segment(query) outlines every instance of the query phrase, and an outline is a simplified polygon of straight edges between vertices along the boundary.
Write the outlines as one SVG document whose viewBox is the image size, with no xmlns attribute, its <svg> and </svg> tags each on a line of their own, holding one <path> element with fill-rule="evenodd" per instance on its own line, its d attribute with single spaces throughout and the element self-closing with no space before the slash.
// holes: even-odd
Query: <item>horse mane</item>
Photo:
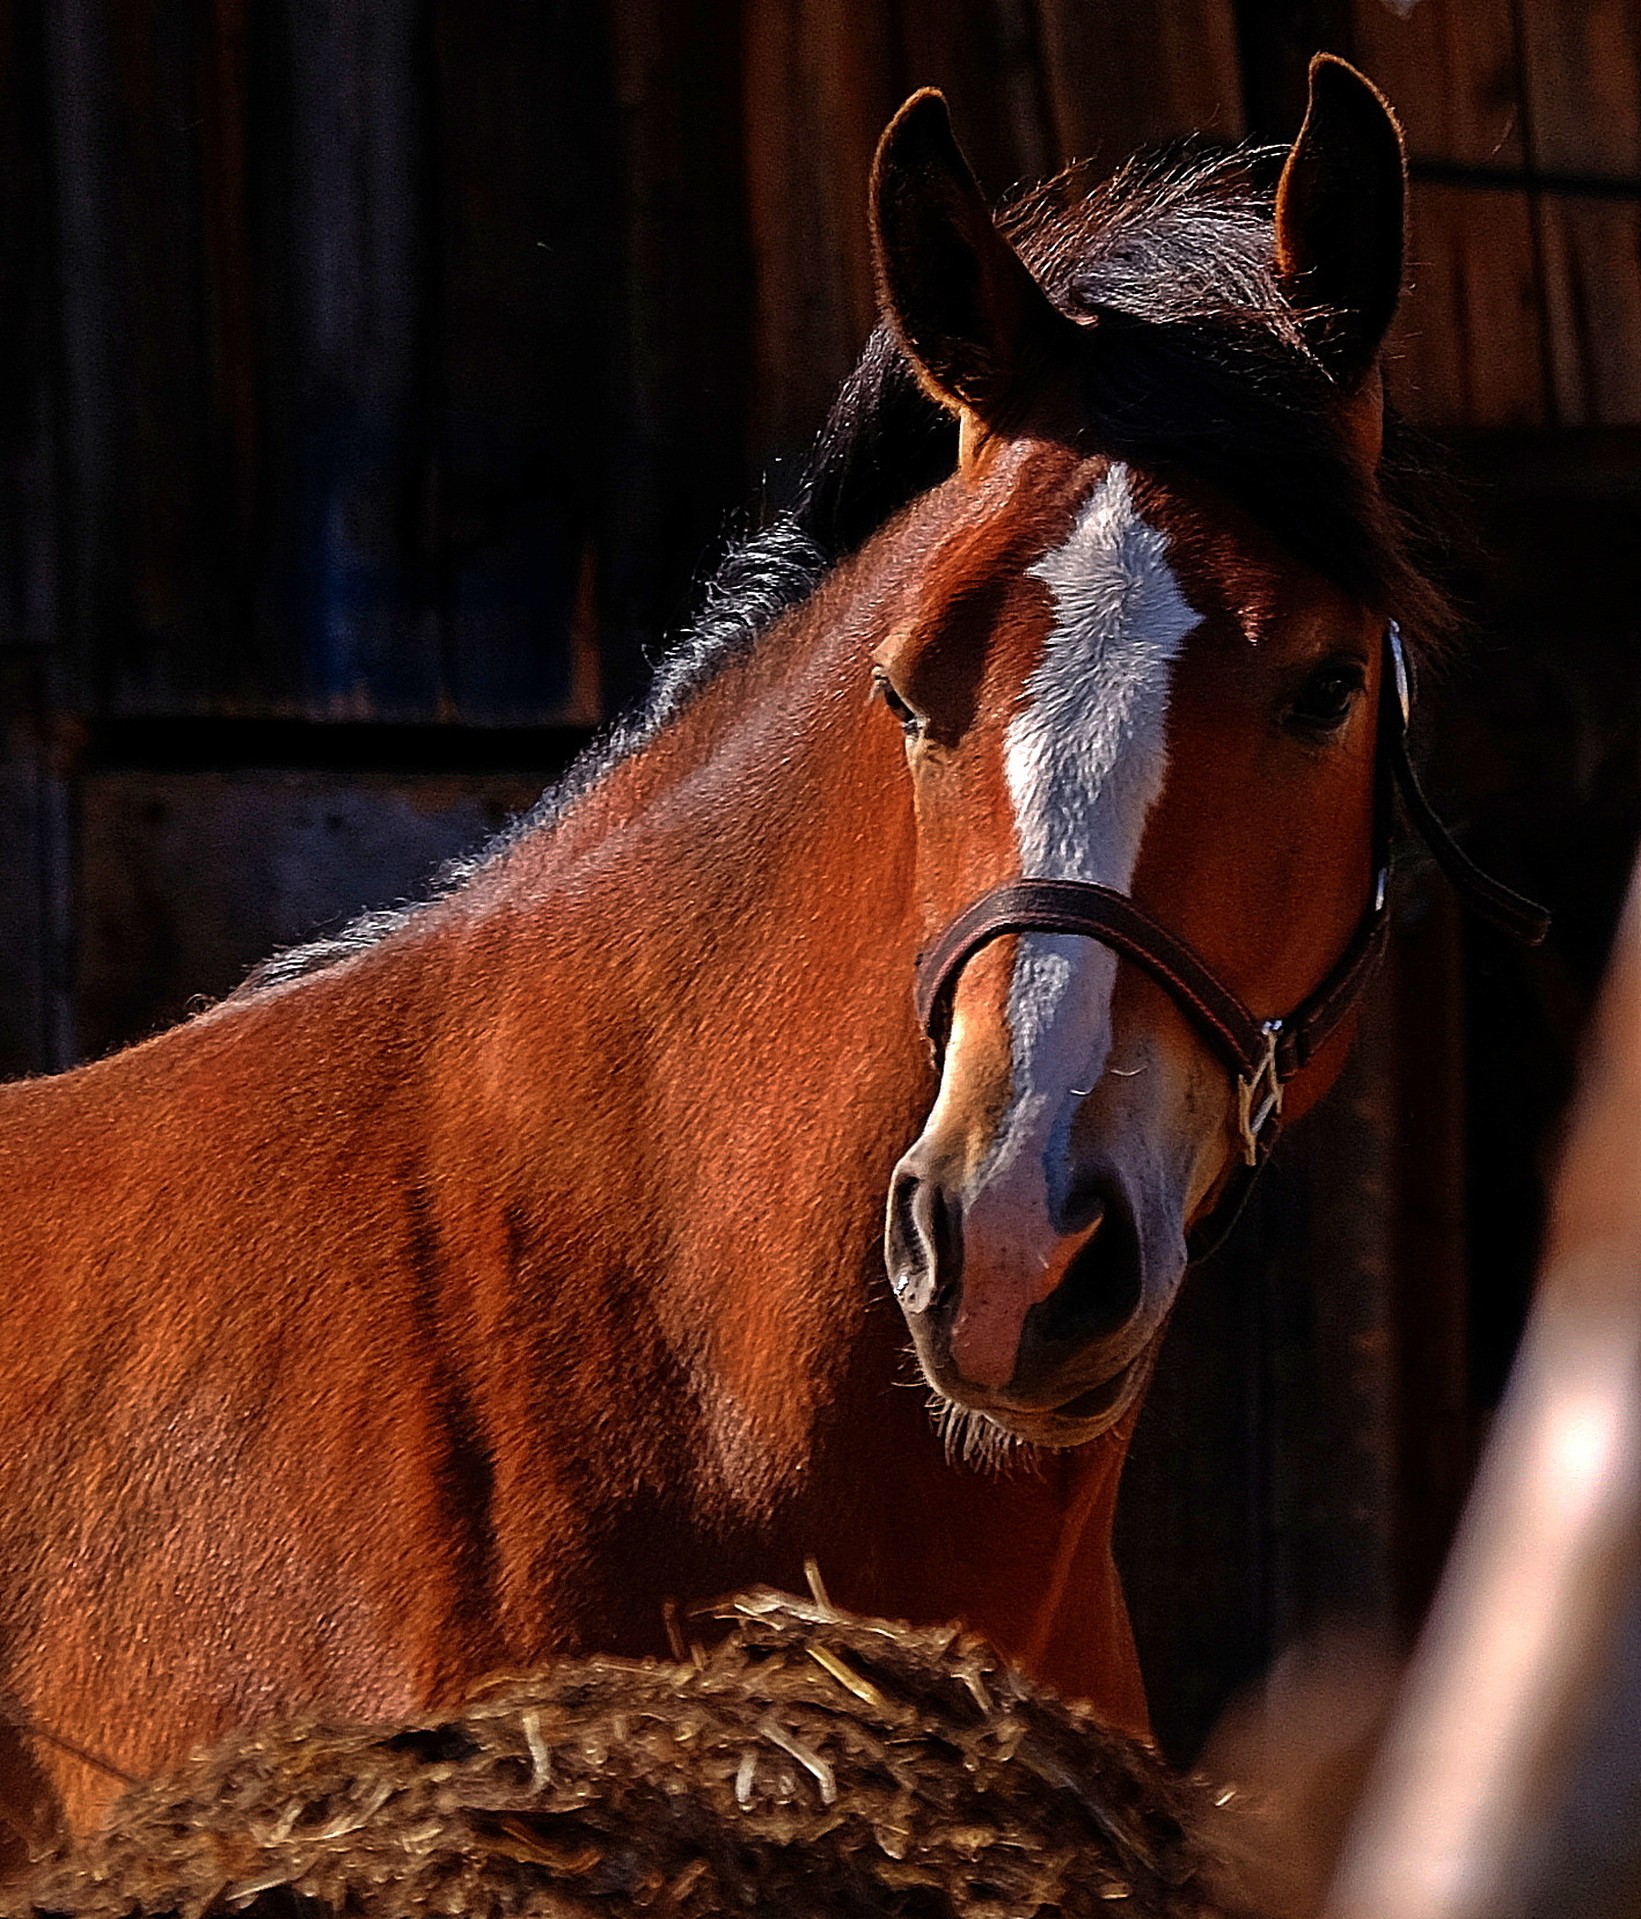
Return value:
<svg viewBox="0 0 1641 1919">
<path fill-rule="evenodd" d="M 332 967 L 380 943 L 459 890 L 526 840 L 550 829 L 617 766 L 644 748 L 730 660 L 742 656 L 777 617 L 809 596 L 833 562 L 790 516 L 783 515 L 760 531 L 732 546 L 704 586 L 698 613 L 660 659 L 645 698 L 596 737 L 539 800 L 475 852 L 452 859 L 437 870 L 421 898 L 360 914 L 338 931 L 280 951 L 256 965 L 230 997 L 236 1000 L 260 995 Z"/>
<path fill-rule="evenodd" d="M 1437 583 L 1449 557 L 1451 515 L 1439 466 L 1395 410 L 1387 406 L 1385 449 L 1375 487 L 1364 485 L 1331 421 L 1336 394 L 1309 342 L 1327 314 L 1295 307 L 1275 273 L 1272 230 L 1274 184 L 1283 149 L 1186 142 L 1137 155 L 1107 180 L 1080 163 L 1009 200 L 999 214 L 1003 229 L 1060 309 L 1100 330 L 1086 385 L 1087 446 L 1151 471 L 1215 486 L 1294 553 L 1349 593 L 1397 618 L 1411 646 L 1428 657 L 1456 626 L 1451 602 Z M 384 941 L 530 838 L 551 828 L 617 765 L 646 747 L 728 663 L 742 656 L 775 619 L 807 598 L 830 569 L 956 468 L 957 423 L 922 390 L 890 330 L 880 322 L 839 391 L 787 509 L 730 549 L 703 585 L 698 613 L 661 658 L 646 698 L 594 740 L 543 798 L 483 848 L 440 869 L 423 898 L 363 914 L 336 933 L 283 951 L 255 967 L 233 997 L 257 996 L 336 965 Z"/>
</svg>

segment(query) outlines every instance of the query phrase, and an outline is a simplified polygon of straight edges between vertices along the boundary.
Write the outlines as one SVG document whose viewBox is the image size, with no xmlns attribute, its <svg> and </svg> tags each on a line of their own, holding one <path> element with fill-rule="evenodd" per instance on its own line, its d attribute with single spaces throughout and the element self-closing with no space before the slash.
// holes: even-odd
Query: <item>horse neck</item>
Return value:
<svg viewBox="0 0 1641 1919">
<path fill-rule="evenodd" d="M 624 951 L 656 976 L 654 993 L 635 986 L 628 1004 L 676 1065 L 715 1075 L 717 1043 L 770 1028 L 795 1039 L 805 1028 L 837 1036 L 842 1023 L 910 1034 L 911 972 L 918 936 L 914 903 L 915 831 L 910 786 L 894 724 L 869 708 L 867 662 L 894 583 L 856 566 L 831 583 L 720 670 L 646 746 L 614 769 L 565 823 L 549 853 L 548 900 L 599 922 L 613 957 Z M 739 998 L 734 988 L 749 969 L 768 989 Z M 813 1058 L 792 1065 L 805 1078 L 817 1069 Z"/>
<path fill-rule="evenodd" d="M 506 1245 L 448 1331 L 515 1456 L 499 1479 L 522 1489 L 495 1521 L 535 1595 L 586 1504 L 599 1508 L 615 1584 L 600 1606 L 638 1608 L 637 1636 L 652 1626 L 655 1566 L 680 1590 L 712 1591 L 732 1577 L 793 1576 L 795 1551 L 823 1541 L 843 1592 L 881 1612 L 969 1616 L 1071 1691 L 1099 1697 L 1124 1725 L 1144 1726 L 1143 1700 L 1107 1548 L 1123 1432 L 1022 1482 L 949 1472 L 916 1384 L 880 1257 L 882 1211 L 894 1162 L 921 1123 L 935 1088 L 911 1001 L 920 938 L 911 788 L 893 721 L 868 707 L 867 658 L 920 561 L 915 536 L 872 565 L 872 550 L 719 675 L 650 745 L 615 768 L 552 833 L 524 843 L 467 916 L 466 952 L 444 976 L 446 997 L 473 1021 L 441 1083 L 459 1088 L 460 1187 L 500 1194 L 460 1243 Z"/>
<path fill-rule="evenodd" d="M 548 1293 L 558 1272 L 622 1319 L 624 1353 L 665 1323 L 687 1335 L 714 1405 L 733 1406 L 770 1447 L 802 1450 L 807 1423 L 841 1391 L 840 1370 L 862 1362 L 859 1336 L 872 1292 L 890 1353 L 904 1338 L 884 1287 L 872 1285 L 887 1178 L 930 1096 L 928 1059 L 913 1016 L 915 826 L 899 738 L 888 715 L 868 708 L 867 658 L 886 595 L 856 566 L 724 667 L 646 747 L 618 766 L 539 844 L 524 843 L 469 921 L 470 1005 L 487 1064 L 466 1083 L 493 1089 L 482 1178 L 505 1178 L 509 1212 L 529 1215 Z"/>
</svg>

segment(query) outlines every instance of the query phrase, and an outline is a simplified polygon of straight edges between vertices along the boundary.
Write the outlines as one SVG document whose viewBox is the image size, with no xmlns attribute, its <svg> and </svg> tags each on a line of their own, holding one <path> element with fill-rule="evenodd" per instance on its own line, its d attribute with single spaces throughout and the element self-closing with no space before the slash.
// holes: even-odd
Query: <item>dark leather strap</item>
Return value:
<svg viewBox="0 0 1641 1919">
<path fill-rule="evenodd" d="M 1244 1162 L 1233 1164 L 1225 1186 L 1211 1209 L 1192 1226 L 1186 1236 L 1187 1262 L 1196 1266 L 1219 1251 L 1228 1241 L 1246 1208 L 1263 1169 L 1263 1162 L 1252 1167 Z"/>
<path fill-rule="evenodd" d="M 1475 864 L 1452 837 L 1432 807 L 1415 774 L 1405 729 L 1398 729 L 1390 747 L 1392 775 L 1411 822 L 1450 884 L 1470 908 L 1504 933 L 1532 947 L 1542 943 L 1551 928 L 1551 917 L 1546 909 L 1492 877 Z"/>
<path fill-rule="evenodd" d="M 1170 933 L 1125 895 L 1099 884 L 1072 880 L 1026 879 L 994 888 L 957 916 L 919 963 L 916 1007 L 922 1026 L 938 1044 L 943 1041 L 952 993 L 962 969 L 982 947 L 999 937 L 1028 931 L 1087 936 L 1100 941 L 1148 973 L 1176 999 L 1234 1072 L 1255 1073 L 1266 1051 L 1263 1027 L 1237 996 L 1224 986 L 1186 942 Z"/>
<path fill-rule="evenodd" d="M 1282 1085 L 1305 1067 L 1351 1012 L 1383 957 L 1388 937 L 1388 850 L 1392 787 L 1400 795 L 1413 824 L 1462 898 L 1491 922 L 1531 945 L 1543 940 L 1550 924 L 1546 910 L 1482 872 L 1451 839 L 1420 788 L 1409 757 L 1408 734 L 1412 688 L 1395 623 L 1386 627 L 1380 710 L 1378 828 L 1379 861 L 1374 896 L 1348 947 L 1326 979 L 1300 1005 L 1281 1018 L 1261 1021 L 1187 942 L 1158 923 L 1128 896 L 1104 885 L 1079 880 L 1026 878 L 994 888 L 959 913 L 919 961 L 916 989 L 917 1014 L 938 1055 L 944 1046 L 957 979 L 975 953 L 996 938 L 1029 932 L 1093 937 L 1141 969 L 1167 991 L 1226 1064 L 1237 1083 L 1244 1163 L 1211 1217 L 1213 1243 L 1218 1245 L 1280 1129 Z M 1193 1233 L 1193 1258 L 1203 1237 Z"/>
<path fill-rule="evenodd" d="M 1279 1077 L 1286 1079 L 1303 1068 L 1348 1014 L 1382 957 L 1389 928 L 1388 915 L 1376 899 L 1342 959 L 1317 991 L 1284 1020 L 1260 1021 L 1182 938 L 1169 932 L 1124 894 L 1094 883 L 1068 880 L 1023 880 L 1000 886 L 971 904 L 945 930 L 919 963 L 916 1005 L 920 1022 L 937 1044 L 943 1042 L 951 996 L 961 971 L 981 948 L 996 938 L 1027 931 L 1091 936 L 1144 970 L 1176 1000 L 1232 1071 L 1253 1076 L 1265 1061 L 1269 1029 L 1277 1028 L 1276 1060 Z"/>
</svg>

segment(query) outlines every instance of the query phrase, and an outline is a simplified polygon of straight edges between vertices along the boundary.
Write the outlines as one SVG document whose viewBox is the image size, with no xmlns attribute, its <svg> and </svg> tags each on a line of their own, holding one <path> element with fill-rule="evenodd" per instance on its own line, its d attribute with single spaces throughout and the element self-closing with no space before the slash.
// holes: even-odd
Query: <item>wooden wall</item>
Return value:
<svg viewBox="0 0 1641 1919">
<path fill-rule="evenodd" d="M 1456 445 L 1499 544 L 1473 585 L 1484 642 L 1441 704 L 1435 781 L 1478 842 L 1562 909 L 1563 939 L 1547 959 L 1525 963 L 1460 925 L 1439 886 L 1414 875 L 1398 952 L 1349 1083 L 1290 1147 L 1237 1250 L 1201 1276 L 1184 1306 L 1128 1486 L 1122 1547 L 1164 1733 L 1183 1752 L 1282 1642 L 1343 1609 L 1400 1630 L 1417 1616 L 1521 1312 L 1545 1150 L 1641 813 L 1634 564 L 1641 512 L 1641 0 L 492 0 L 0 0 L 0 1072 L 38 1070 L 127 1041 L 229 985 L 266 947 L 398 894 L 521 802 L 636 689 L 722 539 L 780 493 L 873 318 L 863 194 L 876 133 L 913 85 L 941 84 L 989 188 L 1191 130 L 1283 140 L 1297 127 L 1309 52 L 1324 45 L 1360 59 L 1404 112 L 1415 166 L 1414 285 L 1395 339 L 1394 384 L 1409 410 Z"/>
</svg>

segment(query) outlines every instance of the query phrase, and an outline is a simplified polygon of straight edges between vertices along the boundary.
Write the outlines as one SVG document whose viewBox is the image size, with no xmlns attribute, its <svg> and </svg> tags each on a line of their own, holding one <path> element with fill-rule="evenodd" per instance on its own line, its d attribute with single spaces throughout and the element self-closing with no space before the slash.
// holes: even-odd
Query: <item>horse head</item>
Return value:
<svg viewBox="0 0 1641 1919">
<path fill-rule="evenodd" d="M 1335 971 L 1371 912 L 1383 826 L 1377 757 L 1389 592 L 1373 561 L 1383 418 L 1378 353 L 1401 292 L 1406 165 L 1396 121 L 1376 90 L 1342 61 L 1314 62 L 1309 109 L 1259 237 L 1203 235 L 1203 273 L 1220 275 L 1213 320 L 1176 268 L 1147 292 L 1147 260 L 1107 249 L 1103 270 L 1124 295 L 1106 302 L 1098 271 L 1077 282 L 1061 249 L 1032 253 L 1029 218 L 993 219 L 956 144 L 939 95 L 911 99 L 883 136 L 873 179 L 874 238 L 883 317 L 924 391 L 959 420 L 959 461 L 926 519 L 926 563 L 908 578 L 872 667 L 888 722 L 901 725 L 916 815 L 918 907 L 930 942 L 974 899 L 1019 880 L 1077 881 L 1121 895 L 1178 940 L 1260 1021 L 1279 1021 Z M 892 1177 L 886 1258 L 926 1378 L 945 1401 L 1031 1443 L 1073 1445 L 1112 1427 L 1137 1400 L 1186 1269 L 1192 1231 L 1224 1204 L 1248 1145 L 1248 1113 L 1190 998 L 1097 937 L 1033 928 L 977 943 L 948 985 L 937 1097 Z M 1315 1101 L 1343 1062 L 1347 1019 L 1293 1078 L 1289 1113 Z"/>
</svg>

